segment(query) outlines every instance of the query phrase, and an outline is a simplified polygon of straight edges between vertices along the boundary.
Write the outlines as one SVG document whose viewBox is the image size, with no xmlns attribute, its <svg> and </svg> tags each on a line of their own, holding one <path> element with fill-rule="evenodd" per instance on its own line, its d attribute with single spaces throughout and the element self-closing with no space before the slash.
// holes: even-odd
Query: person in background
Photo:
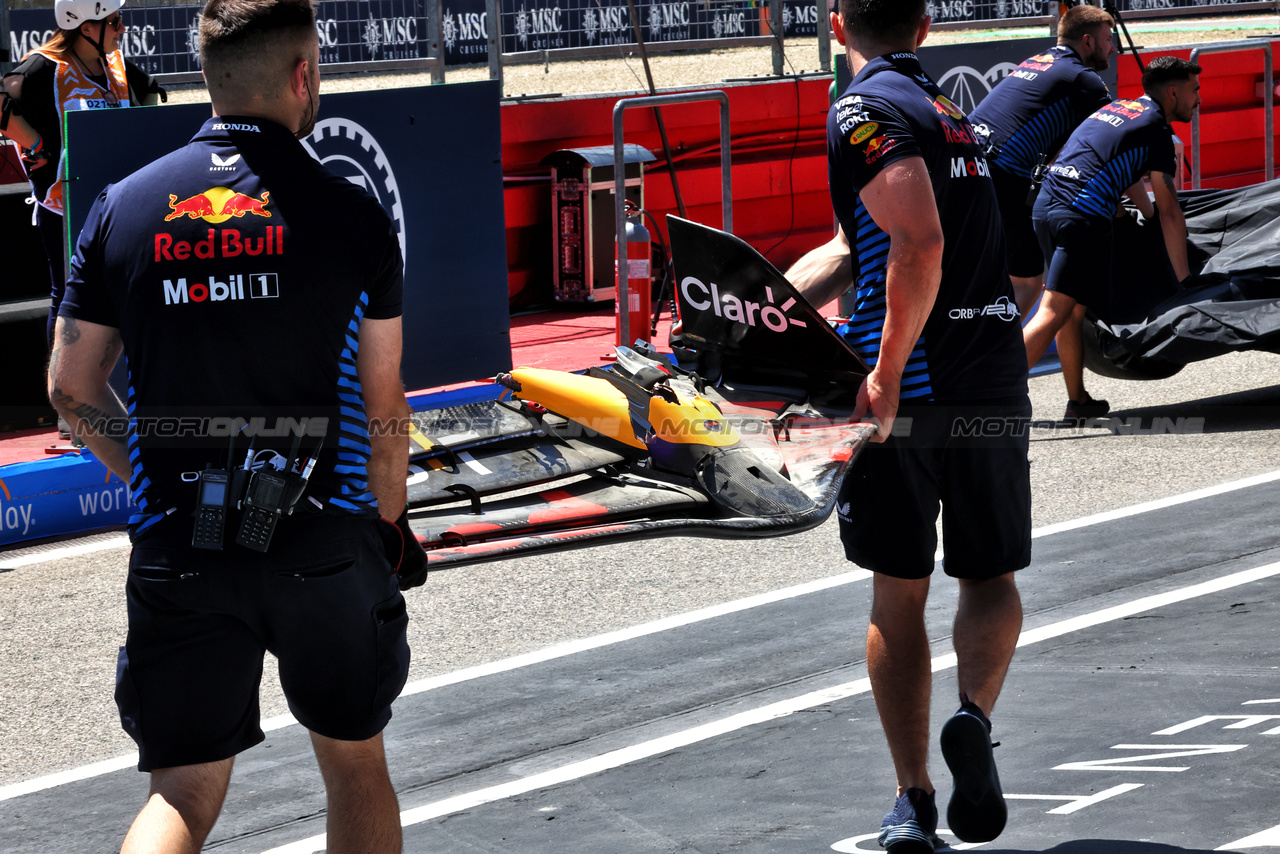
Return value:
<svg viewBox="0 0 1280 854">
<path fill-rule="evenodd" d="M 18 144 L 37 206 L 34 216 L 49 262 L 52 302 L 46 331 L 52 348 L 54 326 L 65 285 L 64 257 L 67 244 L 63 221 L 63 189 L 60 179 L 65 154 L 61 130 L 65 113 L 72 110 L 113 108 L 157 102 L 164 92 L 149 76 L 121 54 L 120 41 L 125 29 L 120 11 L 125 0 L 57 0 L 54 9 L 58 29 L 48 41 L 31 51 L 2 81 L 0 100 L 0 133 Z"/>
<path fill-rule="evenodd" d="M 1144 95 L 1136 100 L 1117 100 L 1096 111 L 1074 131 L 1047 172 L 1032 213 L 1035 232 L 1049 264 L 1042 305 L 1023 330 L 1029 365 L 1034 365 L 1045 352 L 1051 340 L 1089 306 L 1105 315 L 1110 304 L 1109 253 L 1113 217 L 1123 214 L 1122 197 L 1127 195 L 1148 220 L 1158 215 L 1169 262 L 1179 283 L 1190 277 L 1187 249 L 1187 230 L 1175 183 L 1176 158 L 1170 121 L 1189 121 L 1200 102 L 1198 77 L 1202 68 L 1183 59 L 1166 55 L 1150 61 L 1143 76 Z M 1090 410 L 1087 397 L 1082 404 L 1083 382 L 1075 390 L 1063 364 L 1070 399 L 1065 418 L 1075 421 L 1106 414 L 1105 402 Z M 1154 210 L 1145 189 L 1144 177 L 1149 174 L 1154 198 Z"/>
<path fill-rule="evenodd" d="M 1031 57 L 997 84 L 969 116 L 975 131 L 985 145 L 1005 231 L 1010 272 L 1019 310 L 1024 320 L 1030 315 L 1043 289 L 1045 262 L 1030 219 L 1038 179 L 1071 133 L 1091 114 L 1112 100 L 1099 72 L 1107 69 L 1116 53 L 1113 17 L 1096 6 L 1082 5 L 1070 8 L 1058 22 L 1058 46 Z M 1084 388 L 1081 331 L 1085 312 L 1081 309 L 1057 334 L 1058 353 L 1068 392 L 1067 418 L 1103 416 L 1109 411 L 1107 401 L 1092 399 Z"/>
</svg>

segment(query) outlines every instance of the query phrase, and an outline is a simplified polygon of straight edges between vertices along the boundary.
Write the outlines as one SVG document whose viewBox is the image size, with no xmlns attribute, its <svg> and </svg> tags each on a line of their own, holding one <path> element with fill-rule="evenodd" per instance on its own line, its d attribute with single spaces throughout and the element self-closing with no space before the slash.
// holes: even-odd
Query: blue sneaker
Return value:
<svg viewBox="0 0 1280 854">
<path fill-rule="evenodd" d="M 979 708 L 962 697 L 963 705 L 944 725 L 941 732 L 941 750 L 947 765 L 953 776 L 953 790 L 946 812 L 949 830 L 962 841 L 972 843 L 990 842 L 1000 835 L 1007 821 L 1007 812 L 993 756 L 989 721 Z"/>
<path fill-rule="evenodd" d="M 933 854 L 935 847 L 934 842 L 938 819 L 934 795 L 919 788 L 909 788 L 895 803 L 893 811 L 884 817 L 877 841 L 889 854 Z"/>
</svg>

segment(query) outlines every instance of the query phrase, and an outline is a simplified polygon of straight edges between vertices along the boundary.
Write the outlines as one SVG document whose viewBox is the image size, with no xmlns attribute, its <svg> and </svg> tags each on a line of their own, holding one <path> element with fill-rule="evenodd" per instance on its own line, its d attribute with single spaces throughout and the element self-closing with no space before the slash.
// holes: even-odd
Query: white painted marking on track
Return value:
<svg viewBox="0 0 1280 854">
<path fill-rule="evenodd" d="M 1280 704 L 1280 698 L 1276 698 L 1274 699 L 1265 699 L 1245 701 L 1242 705 L 1271 704 Z"/>
<path fill-rule="evenodd" d="M 1280 470 L 1194 491 L 1080 518 L 1033 529 L 1032 537 L 1037 538 L 1141 514 L 1280 480 Z M 8 559 L 0 558 L 0 569 L 12 569 L 129 545 L 127 536 L 122 534 L 117 538 L 96 543 L 69 547 Z M 1256 702 L 1280 702 L 1276 700 Z"/>
<path fill-rule="evenodd" d="M 139 755 L 135 752 L 124 756 L 117 757 L 66 771 L 44 776 L 21 782 L 0 787 L 0 801 L 7 800 L 51 788 L 134 767 L 138 764 Z"/>
<path fill-rule="evenodd" d="M 568 642 L 530 653 L 410 683 L 401 693 L 402 697 L 469 680 L 512 670 L 750 608 L 869 578 L 871 574 L 863 569 L 692 612 L 591 638 Z M 1280 470 L 1197 491 L 1033 530 L 1032 538 L 1084 527 L 1280 480 Z M 118 770 L 109 763 L 122 763 L 121 768 L 136 763 L 136 754 L 134 759 L 123 757 L 25 781 L 0 788 L 0 801 Z M 121 535 L 118 539 L 34 554 L 5 562 L 2 568 L 13 568 L 128 545 L 127 536 Z M 296 720 L 288 713 L 262 721 L 262 728 L 266 733 L 295 724 Z M 954 654 L 934 659 L 934 670 L 954 666 Z"/>
<path fill-rule="evenodd" d="M 126 533 L 118 536 L 91 543 L 70 546 L 38 552 L 18 557 L 6 558 L 0 557 L 0 569 L 7 570 L 89 554 L 109 549 L 129 547 L 130 543 Z"/>
<path fill-rule="evenodd" d="M 1151 733 L 1156 736 L 1173 735 L 1216 721 L 1235 721 L 1221 728 L 1226 729 L 1244 729 L 1270 721 L 1280 719 L 1280 715 L 1206 715 Z"/>
<path fill-rule="evenodd" d="M 1047 811 L 1047 814 L 1056 814 L 1060 815 L 1071 814 L 1110 798 L 1143 787 L 1142 783 L 1124 783 L 1104 790 L 1091 795 L 1058 795 L 1004 794 L 1005 800 L 1035 800 L 1066 801 L 1063 805 Z"/>
<path fill-rule="evenodd" d="M 401 813 L 402 826 L 408 826 L 606 771 L 761 723 L 821 705 L 837 702 L 870 691 L 870 679 L 864 678 L 728 716 L 728 717 L 499 785 L 484 788 L 406 810 Z M 1127 603 L 1024 632 L 1017 646 L 1030 645 L 1153 609 L 1218 592 L 1280 574 L 1280 561 Z M 1167 751 L 1154 757 L 1127 757 L 1117 760 L 1097 760 L 1093 764 L 1140 761 L 1149 758 L 1229 752 L 1240 749 L 1245 745 L 1208 746 L 1202 745 L 1117 745 L 1114 749 L 1154 749 Z M 267 850 L 262 854 L 317 854 L 325 849 L 325 834 L 321 834 Z M 932 659 L 933 672 L 955 666 L 954 653 Z M 1134 770 L 1183 770 L 1166 767 L 1141 766 Z M 1173 753 L 1183 748 L 1195 748 L 1194 752 Z M 1127 770 L 1118 766 L 1108 770 Z"/>
<path fill-rule="evenodd" d="M 1280 826 L 1276 826 L 1220 847 L 1214 850 L 1223 851 L 1267 847 L 1280 847 Z"/>
</svg>

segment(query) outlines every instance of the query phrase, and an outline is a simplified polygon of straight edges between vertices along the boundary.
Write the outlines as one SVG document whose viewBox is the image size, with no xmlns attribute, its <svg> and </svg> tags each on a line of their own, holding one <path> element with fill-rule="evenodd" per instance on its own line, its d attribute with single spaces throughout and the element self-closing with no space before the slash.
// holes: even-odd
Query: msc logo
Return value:
<svg viewBox="0 0 1280 854">
<path fill-rule="evenodd" d="M 1061 166 L 1063 165 L 1055 165 L 1050 167 L 1049 171 L 1055 174 L 1061 175 L 1069 179 L 1078 180 L 1082 177 L 1081 174 L 1075 166 L 1071 165 Z"/>
<path fill-rule="evenodd" d="M 716 316 L 752 327 L 762 325 L 772 332 L 784 332 L 791 326 L 807 327 L 804 321 L 789 317 L 784 313 L 796 304 L 796 298 L 789 298 L 781 307 L 775 306 L 771 287 L 765 287 L 766 304 L 744 300 L 732 294 L 721 294 L 716 283 L 706 284 L 691 275 L 681 282 L 681 291 L 689 306 L 700 311 L 711 309 Z"/>
<path fill-rule="evenodd" d="M 174 280 L 164 279 L 163 286 L 165 305 L 193 303 L 234 301 L 245 299 L 245 284 L 248 279 L 250 298 L 279 298 L 278 276 L 274 273 L 258 274 L 231 274 L 226 281 L 219 281 L 213 276 L 208 277 L 208 283 L 189 283 L 185 277 Z"/>
<path fill-rule="evenodd" d="M 974 158 L 954 157 L 951 161 L 950 177 L 954 178 L 973 177 L 990 177 L 989 167 L 985 158 L 979 157 Z"/>
<path fill-rule="evenodd" d="M 224 187 L 215 187 L 180 202 L 174 194 L 169 194 L 169 206 L 172 212 L 165 217 L 166 222 L 186 216 L 192 219 L 201 219 L 214 224 L 223 222 L 233 217 L 242 218 L 247 212 L 258 216 L 269 217 L 273 215 L 266 209 L 270 191 L 263 192 L 260 198 L 256 199 Z"/>
</svg>

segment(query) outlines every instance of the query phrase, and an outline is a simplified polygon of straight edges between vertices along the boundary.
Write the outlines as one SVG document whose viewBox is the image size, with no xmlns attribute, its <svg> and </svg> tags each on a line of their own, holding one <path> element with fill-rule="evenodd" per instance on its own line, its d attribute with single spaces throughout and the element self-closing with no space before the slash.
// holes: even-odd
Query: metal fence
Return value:
<svg viewBox="0 0 1280 854">
<path fill-rule="evenodd" d="M 434 82 L 444 82 L 446 68 L 489 65 L 491 78 L 501 78 L 503 65 L 616 55 L 640 48 L 637 30 L 647 52 L 694 50 L 768 44 L 774 48 L 774 73 L 782 74 L 784 39 L 818 36 L 821 70 L 831 70 L 826 15 L 835 0 L 319 0 L 317 28 L 325 74 L 391 70 L 428 70 Z M 123 41 L 123 52 L 142 68 L 169 84 L 200 81 L 195 31 L 201 0 L 129 0 L 122 13 L 128 28 Z M 929 0 L 927 7 L 937 28 L 1050 25 L 1056 21 L 1059 0 Z M 9 32 L 7 48 L 14 62 L 53 33 L 52 0 L 0 0 L 0 32 Z M 1132 19 L 1257 11 L 1280 12 L 1280 0 L 1114 0 L 1123 15 Z"/>
<path fill-rule="evenodd" d="M 430 70 L 435 82 L 443 82 L 445 68 L 488 64 L 498 79 L 504 64 L 611 55 L 639 47 L 633 13 L 645 46 L 654 52 L 774 44 L 780 49 L 784 37 L 827 36 L 825 0 L 478 0 L 320 0 L 316 23 L 325 74 L 391 70 Z M 121 50 L 140 67 L 168 84 L 199 81 L 196 27 L 202 2 L 174 0 L 130 0 L 121 12 L 127 27 Z M 0 0 L 0 32 L 8 32 L 9 57 L 13 63 L 51 36 L 54 30 L 51 0 Z M 781 56 L 774 64 L 781 74 Z"/>
<path fill-rule="evenodd" d="M 1059 0 L 928 0 L 927 9 L 937 27 L 1021 25 L 1057 18 Z M 1272 0 L 1261 2 L 1257 0 L 1113 0 L 1115 8 L 1126 18 L 1137 19 L 1212 14 L 1230 14 L 1255 11 L 1279 11 L 1280 4 Z M 1086 0 L 1094 5 L 1104 5 L 1102 0 Z"/>
</svg>

